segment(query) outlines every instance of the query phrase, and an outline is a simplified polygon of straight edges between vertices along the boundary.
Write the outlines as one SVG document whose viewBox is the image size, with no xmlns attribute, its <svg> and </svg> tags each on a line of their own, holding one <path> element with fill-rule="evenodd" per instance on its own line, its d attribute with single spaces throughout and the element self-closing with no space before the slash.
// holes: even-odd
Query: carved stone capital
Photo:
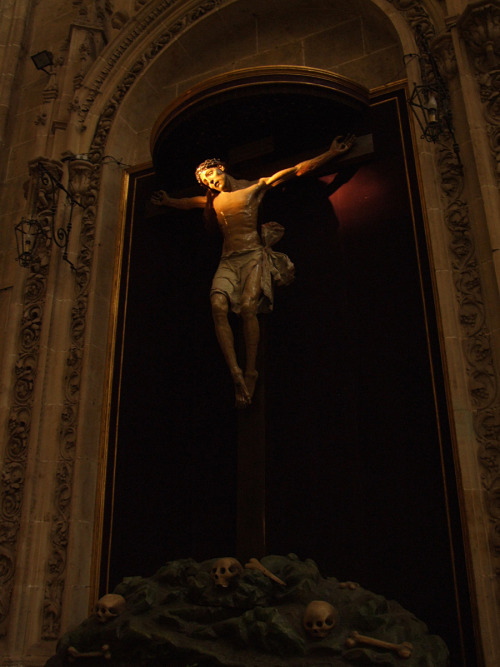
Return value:
<svg viewBox="0 0 500 667">
<path fill-rule="evenodd" d="M 489 0 L 485 2 L 480 2 L 469 5 L 459 19 L 457 24 L 461 34 L 468 48 L 471 59 L 478 72 L 488 72 L 499 67 L 500 63 L 500 2 L 496 0 Z"/>
<path fill-rule="evenodd" d="M 61 162 L 47 158 L 43 157 L 38 157 L 33 160 L 29 161 L 28 166 L 30 177 L 32 178 L 36 177 L 39 172 L 38 169 L 38 165 L 42 164 L 43 166 L 55 179 L 60 180 L 62 176 L 62 166 Z"/>
<path fill-rule="evenodd" d="M 68 178 L 69 190 L 76 199 L 79 199 L 87 193 L 89 186 L 91 174 L 94 166 L 88 159 L 71 159 L 68 164 Z"/>
</svg>

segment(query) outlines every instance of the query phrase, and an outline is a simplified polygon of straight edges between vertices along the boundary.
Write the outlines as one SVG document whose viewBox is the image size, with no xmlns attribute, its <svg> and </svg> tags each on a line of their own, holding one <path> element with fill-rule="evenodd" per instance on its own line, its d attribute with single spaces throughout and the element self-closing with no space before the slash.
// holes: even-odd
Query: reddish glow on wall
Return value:
<svg viewBox="0 0 500 667">
<path fill-rule="evenodd" d="M 352 178 L 329 197 L 339 222 L 339 233 L 348 233 L 357 229 L 375 226 L 380 217 L 391 218 L 407 204 L 407 194 L 406 189 L 400 189 L 395 193 L 390 173 L 386 172 L 382 173 L 373 166 L 367 165 L 360 168 Z M 334 175 L 321 178 L 326 183 L 331 183 L 337 177 Z"/>
</svg>

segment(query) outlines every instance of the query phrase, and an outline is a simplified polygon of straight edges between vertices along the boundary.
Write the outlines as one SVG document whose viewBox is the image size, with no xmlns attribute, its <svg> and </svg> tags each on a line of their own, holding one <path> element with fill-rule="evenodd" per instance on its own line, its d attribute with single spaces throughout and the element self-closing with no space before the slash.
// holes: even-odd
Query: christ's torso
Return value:
<svg viewBox="0 0 500 667">
<path fill-rule="evenodd" d="M 233 253 L 254 249 L 263 246 L 257 230 L 258 207 L 265 191 L 261 181 L 248 187 L 228 192 L 220 192 L 213 202 L 219 226 L 223 235 L 223 248 L 222 255 L 227 256 Z"/>
</svg>

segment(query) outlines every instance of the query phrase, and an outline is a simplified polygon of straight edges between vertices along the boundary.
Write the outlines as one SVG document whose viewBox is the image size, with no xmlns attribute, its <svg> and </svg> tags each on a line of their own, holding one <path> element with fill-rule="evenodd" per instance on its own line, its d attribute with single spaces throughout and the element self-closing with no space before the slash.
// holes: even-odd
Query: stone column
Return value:
<svg viewBox="0 0 500 667">
<path fill-rule="evenodd" d="M 500 4 L 496 1 L 470 4 L 456 23 L 450 25 L 457 55 L 462 122 L 469 136 L 465 151 L 464 170 L 468 208 L 463 204 L 453 224 L 457 256 L 454 262 L 468 394 L 469 408 L 463 419 L 457 419 L 457 435 L 474 585 L 477 598 L 481 637 L 485 664 L 493 666 L 500 663 L 500 649 L 496 638 L 500 615 L 500 513 L 498 509 L 500 434 L 500 410 L 498 388 L 500 349 L 500 255 L 500 198 L 498 189 L 500 176 L 500 58 Z M 468 447 L 465 432 L 472 430 L 477 445 L 474 457 Z M 463 226 L 462 221 L 470 218 L 472 224 Z"/>
<path fill-rule="evenodd" d="M 85 210 L 93 201 L 89 194 L 89 183 L 94 166 L 88 159 L 70 159 L 68 163 L 68 191 L 82 206 L 74 208 L 72 235 L 69 251 L 70 257 L 76 267 L 72 281 L 70 273 L 61 274 L 58 289 L 59 297 L 57 307 L 58 319 L 67 325 L 54 331 L 53 348 L 59 351 L 57 362 L 58 395 L 60 402 L 54 415 L 54 424 L 57 424 L 55 463 L 51 470 L 53 494 L 50 500 L 50 511 L 48 551 L 43 574 L 44 585 L 42 640 L 55 640 L 60 636 L 65 592 L 74 585 L 71 575 L 76 570 L 70 568 L 68 552 L 71 526 L 76 525 L 78 530 L 80 516 L 74 506 L 74 481 L 78 452 L 77 434 L 79 421 L 80 387 L 83 359 L 83 329 L 81 317 L 85 309 L 79 299 L 81 277 L 80 239 L 85 222 Z M 86 539 L 91 541 L 91 536 L 85 534 Z M 94 503 L 92 492 L 90 496 Z"/>
</svg>

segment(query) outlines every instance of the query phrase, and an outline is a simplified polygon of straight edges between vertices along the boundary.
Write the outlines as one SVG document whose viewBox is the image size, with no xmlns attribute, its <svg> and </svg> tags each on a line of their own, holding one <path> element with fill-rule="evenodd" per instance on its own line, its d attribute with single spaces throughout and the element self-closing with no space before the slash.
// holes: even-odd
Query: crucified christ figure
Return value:
<svg viewBox="0 0 500 667">
<path fill-rule="evenodd" d="M 258 208 L 267 190 L 295 177 L 299 177 L 315 170 L 334 158 L 348 151 L 354 143 L 354 137 L 350 135 L 345 137 L 336 137 L 327 151 L 316 157 L 253 182 L 235 179 L 227 173 L 224 163 L 217 159 L 208 159 L 196 168 L 196 178 L 207 190 L 206 195 L 173 199 L 162 190 L 154 193 L 151 198 L 152 204 L 183 209 L 202 208 L 209 218 L 215 216 L 223 238 L 222 256 L 213 280 L 210 294 L 213 318 L 217 338 L 234 383 L 236 407 L 242 408 L 251 404 L 258 376 L 256 362 L 260 333 L 258 313 L 272 311 L 273 299 L 273 284 L 286 285 L 293 280 L 294 266 L 286 255 L 272 250 L 271 246 L 283 235 L 284 228 L 273 221 L 262 226 L 260 235 L 258 229 Z M 236 356 L 233 333 L 228 317 L 229 309 L 242 317 L 246 357 L 245 372 L 240 366 Z"/>
</svg>

